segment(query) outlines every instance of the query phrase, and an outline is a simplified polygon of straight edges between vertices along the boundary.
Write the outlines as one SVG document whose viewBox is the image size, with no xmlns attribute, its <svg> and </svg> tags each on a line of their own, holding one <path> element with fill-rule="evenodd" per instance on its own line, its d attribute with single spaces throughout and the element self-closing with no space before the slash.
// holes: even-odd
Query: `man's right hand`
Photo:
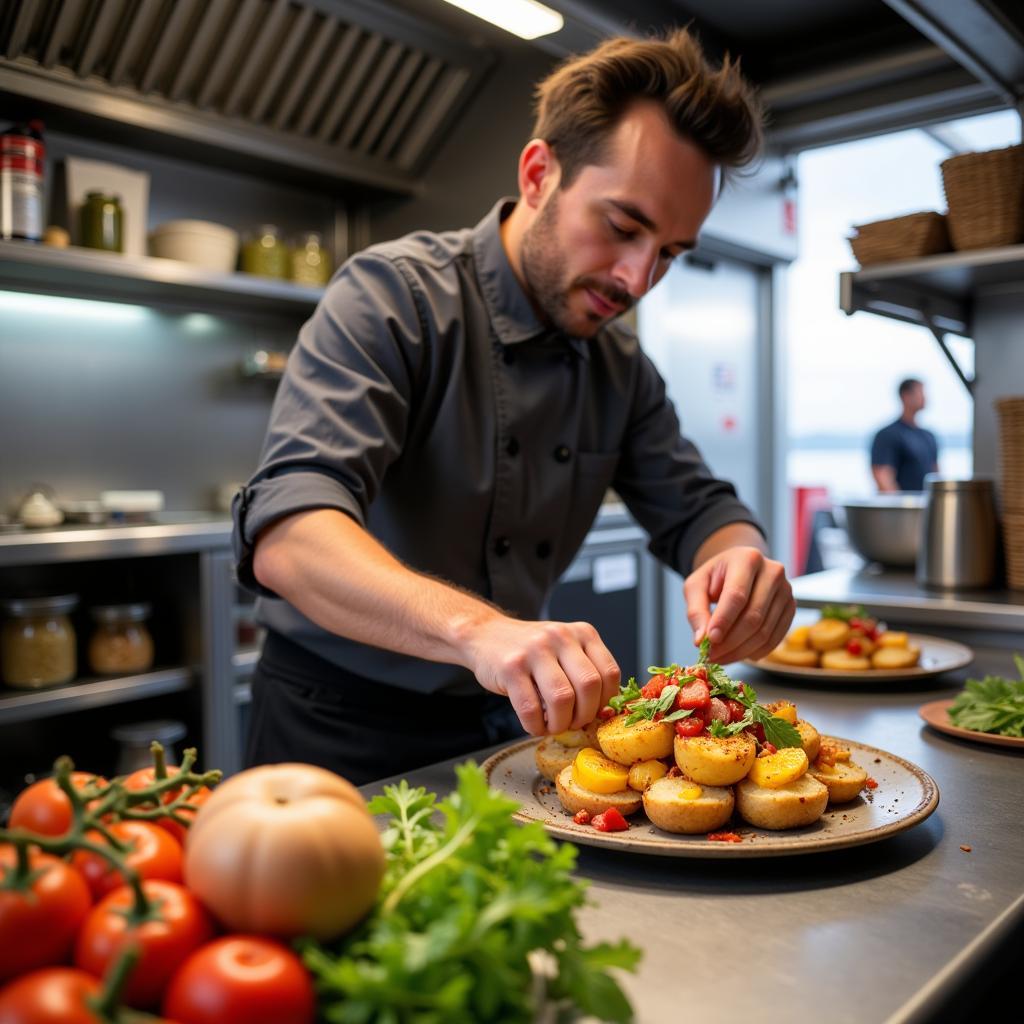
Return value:
<svg viewBox="0 0 1024 1024">
<path fill-rule="evenodd" d="M 497 613 L 467 628 L 465 636 L 466 665 L 485 689 L 508 697 L 525 730 L 534 736 L 581 728 L 593 720 L 601 708 L 618 692 L 621 675 L 618 665 L 593 626 L 585 622 L 521 621 Z"/>
</svg>

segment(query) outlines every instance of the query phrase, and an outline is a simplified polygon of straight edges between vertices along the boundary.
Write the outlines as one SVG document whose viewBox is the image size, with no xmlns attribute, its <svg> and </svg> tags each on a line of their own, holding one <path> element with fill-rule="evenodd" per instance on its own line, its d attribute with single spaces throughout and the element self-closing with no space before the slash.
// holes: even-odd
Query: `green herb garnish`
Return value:
<svg viewBox="0 0 1024 1024">
<path fill-rule="evenodd" d="M 859 618 L 863 619 L 868 617 L 867 609 L 862 605 L 838 605 L 830 604 L 822 607 L 820 611 L 822 618 L 836 619 L 847 622 L 854 618 Z"/>
<path fill-rule="evenodd" d="M 951 721 L 961 728 L 1019 738 L 1024 737 L 1024 658 L 1018 654 L 1013 657 L 1020 680 L 988 675 L 980 680 L 968 679 L 963 690 L 956 699 L 948 712 Z"/>
<path fill-rule="evenodd" d="M 620 692 L 609 700 L 608 704 L 616 711 L 621 713 L 624 709 L 626 704 L 632 701 L 642 699 L 642 695 L 641 690 L 636 681 L 635 677 L 631 676 L 625 685 L 620 686 Z"/>
<path fill-rule="evenodd" d="M 524 1024 L 535 1020 L 542 1000 L 548 1008 L 579 1011 L 616 1024 L 632 1021 L 632 1008 L 608 968 L 634 970 L 642 952 L 628 941 L 584 946 L 573 914 L 585 903 L 585 883 L 572 877 L 578 851 L 549 837 L 540 822 L 519 826 L 510 817 L 519 804 L 488 788 L 483 772 L 473 763 L 457 766 L 458 788 L 438 804 L 434 795 L 407 785 L 389 786 L 368 805 L 372 813 L 391 815 L 382 837 L 387 851 L 387 870 L 376 908 L 356 930 L 330 946 L 303 940 L 304 960 L 316 978 L 320 1014 L 336 1024 L 446 1024 L 457 1021 L 495 1021 Z"/>
</svg>

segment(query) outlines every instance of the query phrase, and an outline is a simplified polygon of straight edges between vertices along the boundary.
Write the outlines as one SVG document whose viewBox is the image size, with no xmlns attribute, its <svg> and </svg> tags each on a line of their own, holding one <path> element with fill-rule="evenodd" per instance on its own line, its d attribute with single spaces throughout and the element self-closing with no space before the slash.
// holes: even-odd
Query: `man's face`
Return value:
<svg viewBox="0 0 1024 1024">
<path fill-rule="evenodd" d="M 524 234 L 521 253 L 522 272 L 537 308 L 554 325 L 574 337 L 592 337 L 607 322 L 623 313 L 660 280 L 675 257 L 695 245 L 698 233 L 713 204 L 718 186 L 719 170 L 701 150 L 676 134 L 659 108 L 645 102 L 632 108 L 614 130 L 602 163 L 583 167 L 567 189 L 559 186 L 557 165 L 532 223 Z"/>
<path fill-rule="evenodd" d="M 909 411 L 916 414 L 925 408 L 926 403 L 923 385 L 916 385 L 908 390 L 906 398 Z"/>
</svg>

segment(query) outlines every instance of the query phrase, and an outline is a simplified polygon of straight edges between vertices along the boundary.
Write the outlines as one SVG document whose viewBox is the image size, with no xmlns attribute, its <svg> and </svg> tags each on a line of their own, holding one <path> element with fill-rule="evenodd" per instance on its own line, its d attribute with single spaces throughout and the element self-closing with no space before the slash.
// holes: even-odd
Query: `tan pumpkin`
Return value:
<svg viewBox="0 0 1024 1024">
<path fill-rule="evenodd" d="M 280 764 L 258 767 L 241 772 L 219 785 L 197 814 L 188 834 L 184 870 L 186 884 L 230 930 L 287 937 L 308 935 L 324 941 L 343 934 L 362 919 L 374 903 L 385 869 L 385 857 L 378 831 L 361 795 L 349 782 L 326 770 L 305 764 Z"/>
</svg>

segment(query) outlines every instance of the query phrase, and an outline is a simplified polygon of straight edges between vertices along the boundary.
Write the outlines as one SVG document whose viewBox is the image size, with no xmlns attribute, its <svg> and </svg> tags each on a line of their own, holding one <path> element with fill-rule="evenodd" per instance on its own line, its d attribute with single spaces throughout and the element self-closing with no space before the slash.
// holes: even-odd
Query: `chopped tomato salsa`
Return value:
<svg viewBox="0 0 1024 1024">
<path fill-rule="evenodd" d="M 877 781 L 872 777 L 868 777 L 868 778 L 865 784 L 866 788 L 871 789 L 877 789 L 878 785 Z"/>
<path fill-rule="evenodd" d="M 734 843 L 738 843 L 742 842 L 741 836 L 734 832 L 719 832 L 715 833 L 709 833 L 706 838 L 710 841 L 716 841 Z"/>
<path fill-rule="evenodd" d="M 599 831 L 605 832 L 622 831 L 628 829 L 629 825 L 627 821 L 617 809 L 613 807 L 595 816 L 591 819 L 591 824 Z"/>
</svg>

